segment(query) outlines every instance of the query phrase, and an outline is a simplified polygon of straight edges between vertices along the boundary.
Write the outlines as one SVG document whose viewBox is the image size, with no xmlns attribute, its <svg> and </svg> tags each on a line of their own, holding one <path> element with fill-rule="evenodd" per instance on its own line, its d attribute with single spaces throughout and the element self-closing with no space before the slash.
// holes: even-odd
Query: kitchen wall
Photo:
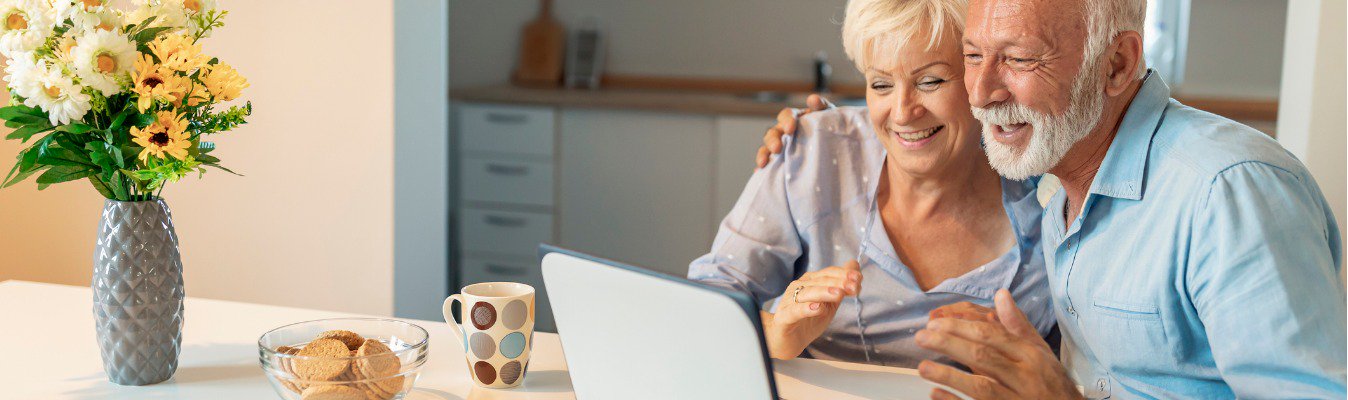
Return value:
<svg viewBox="0 0 1348 400">
<path fill-rule="evenodd" d="M 810 81 L 813 54 L 820 49 L 828 52 L 838 82 L 860 83 L 862 79 L 843 52 L 839 32 L 846 0 L 688 0 L 673 2 L 617 0 L 563 0 L 555 2 L 556 17 L 569 27 L 577 27 L 588 18 L 596 20 L 609 39 L 607 69 L 616 74 Z M 1186 95 L 1249 98 L 1277 98 L 1287 0 L 1192 0 L 1187 75 L 1179 92 Z M 536 16 L 538 2 L 525 0 L 499 1 L 450 0 L 450 85 L 460 87 L 506 82 L 515 65 L 520 27 Z"/>
<path fill-rule="evenodd" d="M 256 106 L 249 124 L 218 138 L 218 154 L 227 166 L 247 176 L 237 177 L 211 170 L 202 181 L 192 177 L 169 187 L 164 193 L 173 211 L 182 246 L 188 296 L 193 296 L 372 314 L 393 313 L 394 26 L 392 1 L 330 0 L 279 1 L 233 0 L 220 2 L 230 11 L 226 26 L 205 43 L 205 50 L 240 69 L 253 86 L 244 93 Z M 0 191 L 0 279 L 19 279 L 79 285 L 88 285 L 96 226 L 103 200 L 85 183 L 61 184 L 39 193 L 31 182 Z M 0 144 L 0 165 L 7 171 L 20 144 L 4 140 Z"/>
</svg>

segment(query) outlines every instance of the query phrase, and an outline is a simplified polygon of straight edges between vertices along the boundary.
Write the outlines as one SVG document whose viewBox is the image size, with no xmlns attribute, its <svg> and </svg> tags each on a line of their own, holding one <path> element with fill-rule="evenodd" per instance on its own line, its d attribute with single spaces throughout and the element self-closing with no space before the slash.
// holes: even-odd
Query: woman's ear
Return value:
<svg viewBox="0 0 1348 400">
<path fill-rule="evenodd" d="M 1105 93 L 1111 97 L 1118 96 L 1124 93 L 1129 85 L 1138 78 L 1137 72 L 1144 62 L 1143 55 L 1143 44 L 1141 35 L 1135 31 L 1124 31 L 1117 35 L 1107 52 L 1108 56 L 1107 71 L 1107 79 L 1105 85 Z"/>
</svg>

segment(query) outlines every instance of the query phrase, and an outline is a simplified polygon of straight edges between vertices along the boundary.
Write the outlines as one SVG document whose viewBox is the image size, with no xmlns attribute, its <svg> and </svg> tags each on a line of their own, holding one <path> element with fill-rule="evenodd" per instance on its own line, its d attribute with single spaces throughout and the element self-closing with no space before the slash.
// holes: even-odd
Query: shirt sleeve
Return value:
<svg viewBox="0 0 1348 400">
<path fill-rule="evenodd" d="M 1203 325 L 1218 371 L 1238 398 L 1345 398 L 1345 296 L 1338 272 L 1341 267 L 1340 236 L 1319 190 L 1311 179 L 1271 165 L 1251 162 L 1235 165 L 1216 176 L 1207 196 L 1196 209 L 1187 289 Z"/>
<path fill-rule="evenodd" d="M 709 253 L 690 263 L 688 278 L 750 295 L 760 305 L 780 296 L 790 282 L 794 280 L 797 261 L 802 259 L 804 249 L 790 210 L 786 182 L 787 156 L 775 156 L 768 165 L 753 174 L 740 197 L 728 215 L 722 221 Z"/>
</svg>

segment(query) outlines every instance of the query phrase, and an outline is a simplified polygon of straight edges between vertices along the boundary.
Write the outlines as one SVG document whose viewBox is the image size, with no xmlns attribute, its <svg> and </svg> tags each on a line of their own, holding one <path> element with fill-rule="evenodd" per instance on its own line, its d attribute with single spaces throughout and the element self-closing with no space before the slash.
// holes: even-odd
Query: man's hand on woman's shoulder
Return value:
<svg viewBox="0 0 1348 400">
<path fill-rule="evenodd" d="M 767 130 L 763 139 L 764 144 L 758 149 L 756 160 L 757 169 L 766 166 L 772 154 L 781 154 L 783 145 L 782 136 L 794 134 L 797 127 L 798 116 L 795 115 L 792 108 L 784 108 L 777 116 L 777 124 Z M 827 109 L 827 105 L 822 97 L 817 94 L 811 94 L 807 99 L 807 107 L 800 115 L 802 116 L 811 112 Z"/>
</svg>

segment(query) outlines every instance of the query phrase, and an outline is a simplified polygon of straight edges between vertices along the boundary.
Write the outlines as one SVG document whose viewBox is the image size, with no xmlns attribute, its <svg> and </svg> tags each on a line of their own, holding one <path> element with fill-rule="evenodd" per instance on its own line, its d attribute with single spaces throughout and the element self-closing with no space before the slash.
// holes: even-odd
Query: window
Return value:
<svg viewBox="0 0 1348 400">
<path fill-rule="evenodd" d="M 1146 19 L 1144 30 L 1144 55 L 1147 65 L 1158 73 L 1173 89 L 1180 86 L 1184 78 L 1185 55 L 1187 51 L 1188 26 L 1190 6 L 1190 0 L 1152 0 L 1147 2 Z"/>
</svg>

